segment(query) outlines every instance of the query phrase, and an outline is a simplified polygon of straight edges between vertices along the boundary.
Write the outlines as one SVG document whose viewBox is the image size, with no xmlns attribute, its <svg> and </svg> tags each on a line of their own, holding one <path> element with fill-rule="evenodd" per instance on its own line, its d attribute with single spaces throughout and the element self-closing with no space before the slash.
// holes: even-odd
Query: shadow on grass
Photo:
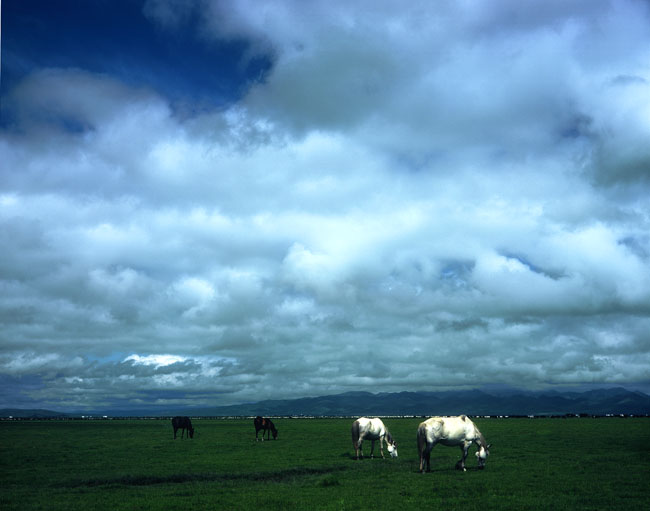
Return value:
<svg viewBox="0 0 650 511">
<path fill-rule="evenodd" d="M 348 469 L 344 467 L 315 468 L 303 467 L 272 472 L 241 474 L 223 474 L 209 473 L 187 474 L 173 474 L 165 476 L 143 475 L 128 475 L 112 478 L 73 480 L 66 483 L 53 485 L 57 487 L 71 488 L 109 486 L 145 486 L 163 484 L 176 484 L 200 482 L 216 482 L 239 481 L 259 483 L 268 483 L 289 482 L 313 476 L 326 476 L 331 477 L 330 483 L 335 480 L 333 473 Z"/>
</svg>

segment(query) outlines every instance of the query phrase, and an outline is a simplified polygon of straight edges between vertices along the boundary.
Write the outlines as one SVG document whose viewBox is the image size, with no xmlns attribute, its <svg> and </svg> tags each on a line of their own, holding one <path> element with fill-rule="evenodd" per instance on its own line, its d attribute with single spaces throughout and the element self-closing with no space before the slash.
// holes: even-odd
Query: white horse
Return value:
<svg viewBox="0 0 650 511">
<path fill-rule="evenodd" d="M 383 441 L 386 441 L 388 453 L 393 457 L 398 457 L 397 444 L 393 439 L 391 434 L 379 418 L 370 418 L 362 417 L 354 421 L 351 431 L 352 435 L 352 440 L 355 450 L 355 458 L 359 460 L 359 453 L 363 459 L 362 444 L 365 439 L 371 440 L 371 459 L 373 456 L 375 440 L 379 440 L 381 456 L 384 458 L 383 449 Z"/>
<path fill-rule="evenodd" d="M 437 443 L 448 446 L 460 446 L 462 453 L 462 459 L 457 462 L 456 468 L 466 471 L 465 462 L 471 444 L 476 443 L 478 450 L 476 454 L 479 469 L 484 469 L 490 446 L 474 423 L 464 415 L 454 417 L 433 417 L 421 423 L 418 428 L 417 437 L 418 449 L 420 457 L 420 470 L 423 474 L 426 466 L 426 472 L 430 471 L 430 452 Z"/>
</svg>

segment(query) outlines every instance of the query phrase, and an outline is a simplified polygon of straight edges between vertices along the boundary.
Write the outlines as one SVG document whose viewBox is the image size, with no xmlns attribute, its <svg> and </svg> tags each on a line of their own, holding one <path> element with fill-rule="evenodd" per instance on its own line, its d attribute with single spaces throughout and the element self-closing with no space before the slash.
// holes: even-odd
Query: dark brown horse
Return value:
<svg viewBox="0 0 650 511">
<path fill-rule="evenodd" d="M 181 439 L 187 429 L 188 438 L 193 438 L 194 433 L 194 429 L 191 422 L 190 418 L 186 416 L 177 416 L 172 419 L 172 425 L 174 432 L 174 439 L 176 439 L 177 432 L 178 428 L 182 430 L 181 435 Z"/>
<path fill-rule="evenodd" d="M 267 434 L 267 439 L 270 439 L 270 434 L 272 434 L 274 440 L 277 439 L 278 432 L 273 423 L 270 419 L 257 416 L 254 420 L 254 424 L 256 432 L 256 440 L 259 440 L 258 433 L 261 429 L 263 431 L 262 436 L 262 441 L 264 441 L 264 435 Z"/>
</svg>

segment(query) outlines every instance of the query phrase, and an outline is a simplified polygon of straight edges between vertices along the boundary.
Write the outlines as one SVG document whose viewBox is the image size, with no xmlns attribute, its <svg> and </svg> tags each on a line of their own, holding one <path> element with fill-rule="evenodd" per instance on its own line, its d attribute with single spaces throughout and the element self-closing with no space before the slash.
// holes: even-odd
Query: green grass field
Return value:
<svg viewBox="0 0 650 511">
<path fill-rule="evenodd" d="M 421 419 L 388 419 L 384 421 L 398 442 L 399 458 L 354 460 L 350 434 L 351 419 L 276 419 L 279 435 L 278 441 L 255 442 L 252 420 L 192 420 L 197 432 L 193 440 L 175 440 L 168 420 L 0 422 L 0 509 L 84 510 L 95 509 L 127 510 L 250 509 L 263 510 L 446 509 L 470 510 L 515 509 L 627 510 L 647 508 L 650 485 L 650 419 L 480 419 L 475 421 L 493 447 L 485 471 L 477 470 L 472 448 L 466 473 L 453 469 L 461 450 L 438 445 L 432 452 L 432 473 L 419 474 L 415 432 Z M 367 456 L 371 446 L 367 442 L 363 449 Z"/>
</svg>

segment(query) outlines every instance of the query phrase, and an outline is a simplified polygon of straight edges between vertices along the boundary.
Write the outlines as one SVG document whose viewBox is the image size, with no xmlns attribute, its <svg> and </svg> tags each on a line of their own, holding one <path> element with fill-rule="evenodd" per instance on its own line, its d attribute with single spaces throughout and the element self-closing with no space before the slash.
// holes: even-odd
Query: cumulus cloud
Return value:
<svg viewBox="0 0 650 511">
<path fill-rule="evenodd" d="M 275 397 L 296 397 L 349 390 L 416 390 L 503 383 L 534 387 L 552 384 L 645 384 L 649 381 L 650 245 L 647 161 L 648 109 L 648 6 L 641 2 L 549 2 L 533 10 L 520 2 L 413 3 L 402 9 L 389 2 L 271 2 L 254 8 L 246 2 L 194 2 L 174 23 L 169 16 L 178 2 L 147 1 L 143 12 L 164 34 L 195 27 L 206 45 L 241 39 L 250 43 L 242 61 L 264 55 L 273 62 L 266 76 L 226 107 L 181 115 L 162 92 L 78 68 L 36 70 L 9 92 L 13 123 L 0 131 L 0 237 L 6 252 L 0 260 L 1 374 L 12 381 L 6 404 L 56 406 L 60 408 L 231 403 Z"/>
</svg>

